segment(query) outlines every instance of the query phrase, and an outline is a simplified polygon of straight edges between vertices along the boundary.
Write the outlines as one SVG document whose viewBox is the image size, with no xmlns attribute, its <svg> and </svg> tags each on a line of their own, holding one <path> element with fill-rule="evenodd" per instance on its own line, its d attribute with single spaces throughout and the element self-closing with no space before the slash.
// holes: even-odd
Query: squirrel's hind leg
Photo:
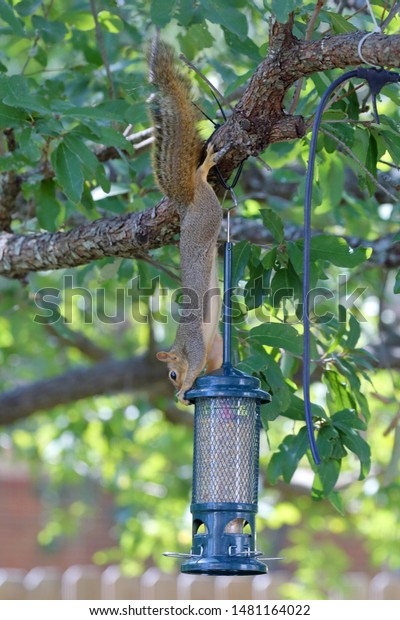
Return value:
<svg viewBox="0 0 400 620">
<path fill-rule="evenodd" d="M 219 332 L 217 331 L 214 337 L 210 348 L 208 352 L 207 358 L 206 373 L 209 373 L 220 368 L 223 362 L 223 340 Z"/>
<path fill-rule="evenodd" d="M 200 173 L 202 179 L 205 183 L 207 180 L 208 172 L 216 163 L 215 159 L 219 153 L 219 151 L 215 152 L 213 147 L 210 143 L 207 147 L 206 158 L 202 163 L 198 170 Z"/>
</svg>

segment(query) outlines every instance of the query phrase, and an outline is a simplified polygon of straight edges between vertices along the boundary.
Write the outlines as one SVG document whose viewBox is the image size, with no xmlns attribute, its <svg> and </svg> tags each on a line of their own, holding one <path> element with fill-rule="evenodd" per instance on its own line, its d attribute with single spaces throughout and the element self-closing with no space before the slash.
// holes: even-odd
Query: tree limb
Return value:
<svg viewBox="0 0 400 620">
<path fill-rule="evenodd" d="M 82 367 L 67 372 L 61 375 L 18 386 L 10 390 L 0 393 L 0 425 L 8 425 L 41 411 L 48 411 L 60 405 L 67 405 L 83 399 L 108 394 L 135 391 L 147 391 L 151 388 L 149 396 L 154 403 L 156 395 L 161 396 L 172 397 L 172 388 L 167 380 L 164 365 L 153 360 L 147 353 L 146 355 L 120 360 L 105 360 L 88 367 Z M 400 360 L 395 348 L 387 347 L 384 360 L 378 347 L 373 350 L 379 368 L 399 368 Z M 183 424 L 190 427 L 193 423 L 192 416 L 183 410 L 173 406 L 172 402 L 164 408 L 167 419 L 174 424 Z"/>
<path fill-rule="evenodd" d="M 125 391 L 144 390 L 152 385 L 152 395 L 157 389 L 166 391 L 169 386 L 166 380 L 165 370 L 162 364 L 151 362 L 147 355 L 121 360 L 107 360 L 86 368 L 78 368 L 54 377 L 18 387 L 0 394 L 0 425 L 10 424 L 27 417 L 39 411 L 45 411 L 60 405 L 66 405 L 88 397 Z"/>
<path fill-rule="evenodd" d="M 82 265 L 106 257 L 139 258 L 149 250 L 173 243 L 174 237 L 179 231 L 178 212 L 168 199 L 163 199 L 157 206 L 138 213 L 131 213 L 120 217 L 102 218 L 89 224 L 80 226 L 67 232 L 47 233 L 36 233 L 28 235 L 20 235 L 5 233 L 0 235 L 0 275 L 11 277 L 18 277 L 31 271 L 51 270 Z"/>
<path fill-rule="evenodd" d="M 66 233 L 40 233 L 28 235 L 19 235 L 7 233 L 0 234 L 0 275 L 17 278 L 24 276 L 28 273 L 43 270 L 52 270 L 79 266 L 104 257 L 118 257 L 136 259 L 148 259 L 146 252 L 175 242 L 174 237 L 179 231 L 178 215 L 175 208 L 167 199 L 163 199 L 157 206 L 138 213 L 117 217 L 99 219 L 90 224 L 80 226 Z M 393 243 L 393 235 L 389 234 L 370 242 L 357 237 L 346 237 L 352 248 L 362 245 L 374 249 L 368 264 L 391 268 L 400 266 L 400 243 Z M 236 218 L 232 221 L 232 237 L 261 245 L 269 245 L 273 243 L 273 235 L 259 221 Z M 302 227 L 288 225 L 285 230 L 285 240 L 297 240 L 303 237 Z"/>
<path fill-rule="evenodd" d="M 274 22 L 272 26 L 269 54 L 256 70 L 246 90 L 228 121 L 214 133 L 212 141 L 217 150 L 228 147 L 228 151 L 219 165 L 222 174 L 227 178 L 239 163 L 251 155 L 256 156 L 271 143 L 297 139 L 305 134 L 304 117 L 285 115 L 283 100 L 288 89 L 296 80 L 315 72 L 361 64 L 357 49 L 358 44 L 365 32 L 358 32 L 326 37 L 318 41 L 300 41 L 291 34 L 291 24 L 281 24 Z M 109 256 L 137 258 L 152 249 L 172 243 L 179 230 L 178 214 L 174 206 L 165 197 L 156 207 L 124 216 L 97 220 L 89 225 L 79 227 L 67 232 L 23 235 L 16 235 L 5 232 L 0 235 L 0 274 L 10 277 L 18 277 L 30 271 L 78 266 Z M 363 51 L 377 65 L 400 65 L 400 35 L 386 35 L 378 33 L 366 39 Z"/>
<path fill-rule="evenodd" d="M 358 43 L 366 33 L 358 31 L 341 35 L 329 36 L 317 41 L 298 40 L 291 32 L 291 23 L 281 24 L 275 21 L 272 27 L 269 55 L 257 68 L 245 92 L 228 121 L 215 132 L 212 142 L 217 150 L 228 143 L 231 149 L 219 166 L 222 173 L 228 175 L 244 159 L 252 155 L 257 155 L 271 143 L 294 140 L 304 135 L 305 129 L 303 117 L 286 115 L 284 111 L 284 98 L 289 87 L 299 79 L 321 71 L 360 65 L 364 62 L 358 57 Z M 373 63 L 380 66 L 400 66 L 400 35 L 387 35 L 376 33 L 367 38 L 363 47 L 363 53 Z"/>
</svg>

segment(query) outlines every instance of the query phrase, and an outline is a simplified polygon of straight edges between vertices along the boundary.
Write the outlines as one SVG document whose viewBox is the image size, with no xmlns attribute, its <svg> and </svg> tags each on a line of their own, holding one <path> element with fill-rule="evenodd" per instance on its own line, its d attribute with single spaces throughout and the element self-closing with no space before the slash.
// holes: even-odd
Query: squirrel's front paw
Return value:
<svg viewBox="0 0 400 620">
<path fill-rule="evenodd" d="M 186 387 L 185 389 L 181 389 L 177 394 L 177 399 L 178 397 L 179 402 L 185 405 L 189 405 L 190 403 L 189 401 L 184 398 L 185 393 L 186 391 Z"/>
</svg>

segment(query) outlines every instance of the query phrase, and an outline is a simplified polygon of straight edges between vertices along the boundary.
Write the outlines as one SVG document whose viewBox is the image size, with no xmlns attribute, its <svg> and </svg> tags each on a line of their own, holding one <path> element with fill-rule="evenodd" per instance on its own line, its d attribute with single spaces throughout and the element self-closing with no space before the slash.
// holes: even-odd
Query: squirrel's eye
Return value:
<svg viewBox="0 0 400 620">
<path fill-rule="evenodd" d="M 176 381 L 177 377 L 177 375 L 175 371 L 171 371 L 169 375 L 171 379 L 171 380 Z"/>
</svg>

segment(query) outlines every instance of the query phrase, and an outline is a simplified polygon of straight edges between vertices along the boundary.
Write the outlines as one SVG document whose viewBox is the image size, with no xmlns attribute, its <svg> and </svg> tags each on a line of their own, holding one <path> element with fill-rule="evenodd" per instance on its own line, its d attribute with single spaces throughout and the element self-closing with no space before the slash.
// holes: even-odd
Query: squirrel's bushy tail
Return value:
<svg viewBox="0 0 400 620">
<path fill-rule="evenodd" d="M 189 78 L 178 69 L 174 49 L 157 37 L 152 43 L 149 54 L 150 81 L 157 89 L 150 99 L 150 113 L 153 122 L 155 134 L 155 147 L 153 151 L 153 165 L 156 179 L 160 188 L 168 197 L 179 205 L 187 205 L 193 202 L 195 183 L 195 174 L 202 151 L 202 143 L 196 127 L 198 115 L 196 109 L 191 100 L 191 84 Z"/>
</svg>

